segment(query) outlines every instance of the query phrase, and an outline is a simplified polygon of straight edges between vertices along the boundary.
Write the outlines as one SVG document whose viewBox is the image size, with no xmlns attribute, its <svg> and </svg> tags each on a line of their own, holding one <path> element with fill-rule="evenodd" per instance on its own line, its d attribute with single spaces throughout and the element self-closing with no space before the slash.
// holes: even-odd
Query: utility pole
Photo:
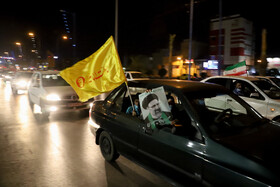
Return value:
<svg viewBox="0 0 280 187">
<path fill-rule="evenodd" d="M 191 0 L 190 9 L 190 13 L 189 28 L 189 55 L 188 53 L 189 57 L 189 69 L 188 80 L 191 80 L 191 69 L 192 63 L 191 65 L 192 49 L 192 39 L 193 23 L 193 8 L 194 2 L 195 1 Z"/>
<path fill-rule="evenodd" d="M 218 75 L 221 75 L 222 61 L 222 53 L 221 55 L 222 51 L 222 0 L 219 0 L 219 31 L 218 46 Z"/>
<path fill-rule="evenodd" d="M 173 43 L 176 36 L 176 34 L 170 34 L 169 37 L 169 59 L 168 74 L 169 78 L 173 77 L 172 76 L 172 64 L 173 48 Z"/>
<path fill-rule="evenodd" d="M 118 50 L 118 0 L 115 0 L 115 45 Z"/>
<path fill-rule="evenodd" d="M 259 67 L 260 67 L 259 69 L 260 75 L 265 76 L 266 74 L 267 62 L 266 58 L 267 54 L 266 56 L 267 44 L 266 37 L 267 33 L 266 29 L 263 29 L 262 32 L 262 38 L 261 53 L 261 62 Z"/>
</svg>

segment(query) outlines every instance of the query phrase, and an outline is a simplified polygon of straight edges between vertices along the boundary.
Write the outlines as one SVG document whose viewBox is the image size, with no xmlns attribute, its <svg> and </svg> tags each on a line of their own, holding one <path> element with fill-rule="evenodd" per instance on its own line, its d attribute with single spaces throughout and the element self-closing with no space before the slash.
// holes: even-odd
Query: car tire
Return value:
<svg viewBox="0 0 280 187">
<path fill-rule="evenodd" d="M 118 154 L 117 152 L 112 139 L 110 135 L 105 131 L 102 131 L 99 137 L 99 142 L 100 148 L 102 155 L 105 159 L 106 161 L 111 162 L 115 161 L 119 156 L 119 152 Z"/>
<path fill-rule="evenodd" d="M 12 87 L 12 92 L 14 95 L 18 95 L 18 90 L 13 88 Z"/>
<path fill-rule="evenodd" d="M 46 110 L 45 106 L 41 98 L 40 101 L 41 113 L 42 119 L 44 119 L 45 120 L 49 118 L 50 112 Z"/>
<path fill-rule="evenodd" d="M 43 107 L 45 106 L 41 106 L 41 110 L 42 114 L 41 112 L 42 118 L 43 120 L 47 120 L 49 118 L 50 112 L 47 112 L 45 108 Z"/>
</svg>

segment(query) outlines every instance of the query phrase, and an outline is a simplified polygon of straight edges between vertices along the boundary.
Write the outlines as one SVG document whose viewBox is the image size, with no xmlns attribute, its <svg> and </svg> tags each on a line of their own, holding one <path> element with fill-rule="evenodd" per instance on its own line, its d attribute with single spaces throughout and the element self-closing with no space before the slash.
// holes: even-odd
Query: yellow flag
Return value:
<svg viewBox="0 0 280 187">
<path fill-rule="evenodd" d="M 72 87 L 75 91 L 79 97 L 80 101 L 84 102 L 91 98 L 96 96 L 105 92 L 109 92 L 123 83 L 126 79 L 124 73 L 114 41 L 112 35 L 105 43 L 104 45 L 100 47 L 97 51 L 90 56 L 78 62 L 72 66 L 68 68 L 61 71 L 60 74 Z"/>
</svg>

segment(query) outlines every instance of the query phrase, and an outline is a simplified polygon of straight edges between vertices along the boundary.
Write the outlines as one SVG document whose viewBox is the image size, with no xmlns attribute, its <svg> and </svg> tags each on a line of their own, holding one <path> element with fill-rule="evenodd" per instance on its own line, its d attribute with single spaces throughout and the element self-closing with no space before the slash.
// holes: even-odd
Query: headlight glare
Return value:
<svg viewBox="0 0 280 187">
<path fill-rule="evenodd" d="M 46 96 L 46 99 L 50 101 L 60 101 L 61 100 L 59 96 L 56 94 L 50 94 Z"/>
</svg>

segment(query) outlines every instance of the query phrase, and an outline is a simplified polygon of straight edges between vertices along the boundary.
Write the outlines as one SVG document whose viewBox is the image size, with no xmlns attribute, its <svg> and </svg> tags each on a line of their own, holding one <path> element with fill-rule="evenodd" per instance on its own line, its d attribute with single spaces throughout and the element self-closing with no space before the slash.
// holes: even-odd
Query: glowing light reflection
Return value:
<svg viewBox="0 0 280 187">
<path fill-rule="evenodd" d="M 49 129 L 50 136 L 51 142 L 49 143 L 56 145 L 52 147 L 54 147 L 54 150 L 57 150 L 57 147 L 60 146 L 61 143 L 60 138 L 60 134 L 58 126 L 56 123 L 51 123 Z"/>
<path fill-rule="evenodd" d="M 30 122 L 29 120 L 30 116 L 29 116 L 27 111 L 28 111 L 29 106 L 28 99 L 27 97 L 21 96 L 19 99 L 19 107 L 17 113 L 17 114 L 19 121 L 23 126 L 23 127 L 27 127 L 28 126 Z"/>
</svg>

